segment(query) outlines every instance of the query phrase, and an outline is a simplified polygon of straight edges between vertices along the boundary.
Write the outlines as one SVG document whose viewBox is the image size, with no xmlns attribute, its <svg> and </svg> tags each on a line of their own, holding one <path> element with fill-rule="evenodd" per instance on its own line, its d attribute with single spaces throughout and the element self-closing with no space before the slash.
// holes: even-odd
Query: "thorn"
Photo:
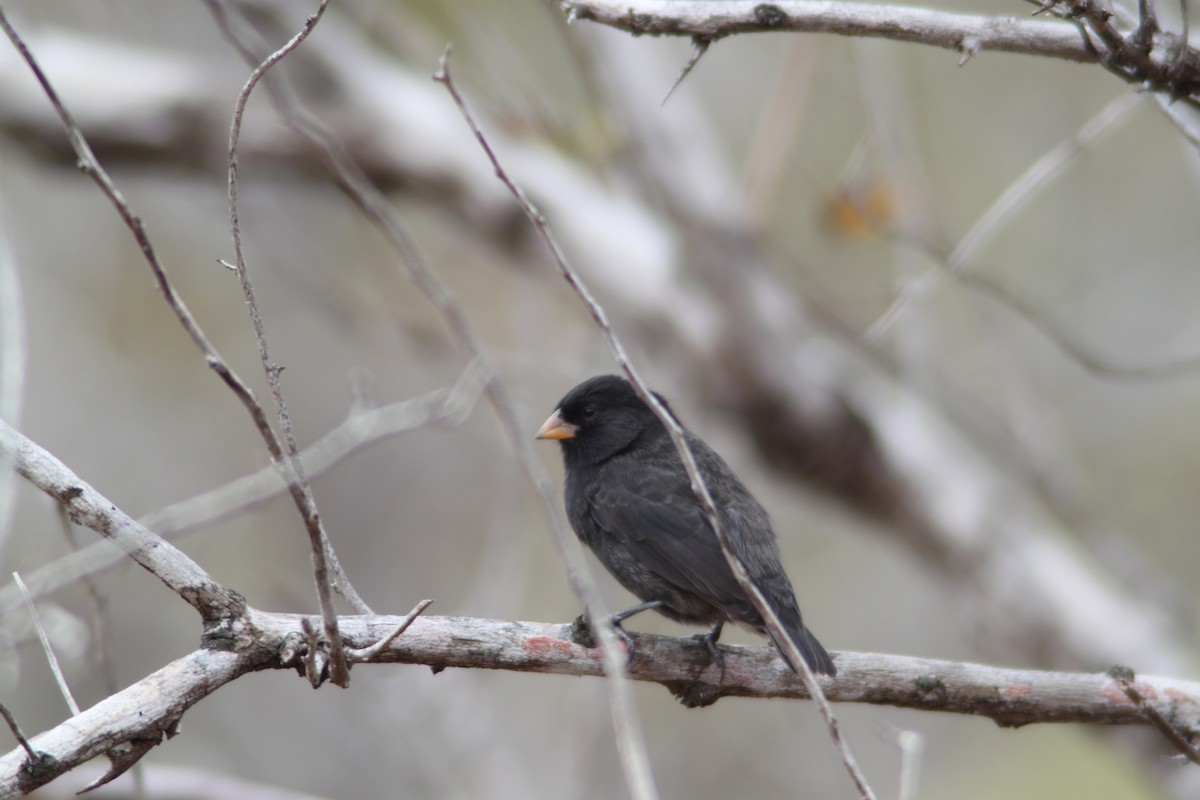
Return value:
<svg viewBox="0 0 1200 800">
<path fill-rule="evenodd" d="M 958 65 L 960 67 L 964 66 L 969 60 L 981 50 L 981 44 L 978 38 L 974 37 L 965 37 L 959 43 L 958 49 L 961 55 Z"/>
<path fill-rule="evenodd" d="M 703 56 L 707 51 L 711 43 L 712 39 L 697 37 L 692 38 L 693 46 L 693 53 L 691 57 L 688 61 L 664 98 L 660 107 L 665 105 L 672 95 L 682 82 L 691 72 Z"/>
<path fill-rule="evenodd" d="M 107 751 L 106 756 L 110 762 L 110 769 L 103 775 L 83 788 L 78 794 L 83 794 L 100 787 L 118 778 L 134 765 L 148 752 L 159 743 L 159 740 L 148 738 L 133 740 L 119 744 Z"/>
</svg>

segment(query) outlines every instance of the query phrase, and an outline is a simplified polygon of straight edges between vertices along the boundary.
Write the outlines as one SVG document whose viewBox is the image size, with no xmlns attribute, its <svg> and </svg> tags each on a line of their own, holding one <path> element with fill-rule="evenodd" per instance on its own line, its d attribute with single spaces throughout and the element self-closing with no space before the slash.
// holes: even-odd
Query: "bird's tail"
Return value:
<svg viewBox="0 0 1200 800">
<path fill-rule="evenodd" d="M 810 668 L 814 673 L 832 676 L 836 675 L 837 670 L 829 654 L 813 634 L 801 624 L 791 628 L 788 632 Z M 793 672 L 799 672 L 798 668 L 786 651 L 768 630 L 771 641 L 777 650 Z"/>
</svg>

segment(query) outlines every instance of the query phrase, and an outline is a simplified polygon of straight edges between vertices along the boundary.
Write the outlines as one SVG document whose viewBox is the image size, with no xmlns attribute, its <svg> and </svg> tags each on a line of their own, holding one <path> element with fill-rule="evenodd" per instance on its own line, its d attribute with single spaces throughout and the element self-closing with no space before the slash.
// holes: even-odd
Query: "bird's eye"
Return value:
<svg viewBox="0 0 1200 800">
<path fill-rule="evenodd" d="M 596 413 L 595 409 L 591 406 L 586 406 L 581 409 L 580 415 L 583 420 L 589 420 L 595 417 Z"/>
</svg>

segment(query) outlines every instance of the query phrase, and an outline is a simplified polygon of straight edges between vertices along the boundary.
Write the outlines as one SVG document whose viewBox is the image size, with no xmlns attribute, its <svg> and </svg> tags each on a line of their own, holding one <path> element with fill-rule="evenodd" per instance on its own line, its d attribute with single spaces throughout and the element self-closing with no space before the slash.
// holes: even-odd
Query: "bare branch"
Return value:
<svg viewBox="0 0 1200 800">
<path fill-rule="evenodd" d="M 270 55 L 252 71 L 236 101 L 230 128 L 228 152 L 228 195 L 230 224 L 236 268 L 256 337 L 261 363 L 274 400 L 278 419 L 283 430 L 287 453 L 280 465 L 286 464 L 289 489 L 308 531 L 314 578 L 325 635 L 331 644 L 330 659 L 331 680 L 336 685 L 344 687 L 349 684 L 349 670 L 337 630 L 337 618 L 333 605 L 329 561 L 334 558 L 332 546 L 325 531 L 310 487 L 297 456 L 299 451 L 279 378 L 281 370 L 271 359 L 265 329 L 243 253 L 238 206 L 238 142 L 245 108 L 251 92 L 268 70 L 297 48 L 309 35 L 327 8 L 328 0 L 321 0 L 318 10 L 307 19 L 303 28 L 282 47 Z M 361 612 L 365 606 L 343 573 L 339 582 L 347 597 L 354 596 Z"/>
<path fill-rule="evenodd" d="M 1040 722 L 1071 722 L 1101 725 L 1146 725 L 1149 719 L 1110 675 L 1003 669 L 991 666 L 880 654 L 838 652 L 839 676 L 826 684 L 830 700 L 982 716 L 1008 727 Z M 29 791 L 123 741 L 149 748 L 175 730 L 186 709 L 227 683 L 253 670 L 291 668 L 302 654 L 287 645 L 301 635 L 302 616 L 247 610 L 256 639 L 238 651 L 196 650 L 27 743 L 47 766 L 36 773 L 26 768 L 28 752 L 19 747 L 0 758 L 0 798 Z M 603 676 L 606 667 L 600 650 L 574 642 L 575 625 L 454 617 L 421 617 L 373 659 L 375 663 L 421 664 L 440 669 L 449 667 L 495 669 L 580 676 Z M 718 687 L 708 651 L 693 639 L 636 633 L 637 650 L 628 675 L 636 680 L 661 684 L 682 699 L 708 704 L 726 696 L 804 699 L 809 696 L 802 681 L 782 664 L 772 648 L 721 645 L 726 661 L 725 679 Z M 1200 683 L 1142 675 L 1133 684 L 1140 696 L 1185 736 L 1200 736 Z M 338 624 L 349 648 L 367 648 L 392 631 L 404 620 L 395 616 L 341 617 Z"/>
<path fill-rule="evenodd" d="M 801 0 L 761 3 L 754 0 L 701 1 L 689 0 L 563 0 L 562 6 L 569 19 L 587 19 L 635 34 L 688 36 L 708 41 L 734 34 L 787 31 L 877 37 L 951 49 L 963 54 L 960 65 L 979 52 L 990 50 L 1045 56 L 1083 62 L 1096 62 L 1128 83 L 1170 95 L 1195 106 L 1200 88 L 1200 55 L 1180 36 L 1155 29 L 1153 35 L 1145 35 L 1144 24 L 1128 35 L 1110 22 L 1111 11 L 1092 0 L 1060 0 L 1042 4 L 1042 10 L 1065 6 L 1061 14 L 1068 22 L 957 14 L 886 4 Z"/>
<path fill-rule="evenodd" d="M 498 178 L 508 188 L 550 252 L 561 276 L 577 294 L 603 335 L 616 361 L 629 379 L 640 399 L 651 409 L 667 430 L 684 464 L 692 489 L 701 505 L 723 553 L 739 585 L 751 600 L 770 630 L 773 639 L 787 654 L 789 661 L 797 666 L 808 690 L 815 700 L 845 766 L 860 795 L 866 800 L 872 800 L 875 795 L 841 734 L 837 720 L 805 658 L 735 553 L 720 520 L 720 516 L 680 425 L 642 380 L 610 323 L 603 307 L 596 301 L 579 275 L 570 264 L 565 252 L 541 213 L 504 169 L 454 84 L 449 71 L 450 47 L 442 56 L 440 71 L 433 78 L 445 86 L 491 163 Z"/>
<path fill-rule="evenodd" d="M 876 37 L 935 46 L 970 54 L 988 50 L 1046 56 L 1081 62 L 1096 62 L 1096 56 L 1073 25 L 1062 22 L 957 14 L 891 4 L 871 5 L 863 3 L 796 0 L 762 3 L 755 0 L 728 0 L 719 3 L 691 0 L 564 0 L 561 4 L 569 19 L 591 20 L 634 34 L 689 36 L 711 40 L 738 33 L 786 31 Z"/>
</svg>

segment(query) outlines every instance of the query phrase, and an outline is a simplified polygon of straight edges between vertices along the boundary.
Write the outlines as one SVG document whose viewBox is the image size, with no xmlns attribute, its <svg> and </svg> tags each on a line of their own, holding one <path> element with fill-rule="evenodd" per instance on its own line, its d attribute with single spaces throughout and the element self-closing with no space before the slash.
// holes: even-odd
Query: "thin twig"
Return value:
<svg viewBox="0 0 1200 800">
<path fill-rule="evenodd" d="M 12 574 L 15 582 L 25 597 L 30 615 L 37 632 L 51 669 L 63 696 L 73 716 L 80 714 L 80 708 L 76 702 L 67 683 L 36 608 L 19 573 L 14 571 Z"/>
<path fill-rule="evenodd" d="M 393 641 L 407 630 L 415 620 L 434 600 L 426 599 L 419 602 L 396 626 L 393 630 L 374 644 L 367 647 L 347 650 L 347 658 L 351 663 L 366 662 L 371 660 L 388 647 Z"/>
<path fill-rule="evenodd" d="M 1190 5 L 1188 0 L 1180 0 L 1179 4 L 1180 6 L 1180 38 L 1183 43 L 1188 43 L 1190 26 L 1189 17 L 1189 9 Z M 1179 55 L 1181 61 L 1186 55 L 1186 50 L 1181 48 Z"/>
<path fill-rule="evenodd" d="M 1118 685 L 1130 700 L 1136 704 L 1152 725 L 1162 733 L 1180 752 L 1188 760 L 1195 764 L 1200 765 L 1200 749 L 1174 725 L 1163 716 L 1161 712 L 1146 700 L 1133 684 L 1129 678 L 1122 675 L 1114 676 Z"/>
<path fill-rule="evenodd" d="M 305 673 L 314 689 L 319 687 L 322 681 L 322 674 L 325 663 L 322 653 L 321 641 L 310 618 L 304 616 L 300 621 L 301 628 L 307 643 L 307 647 L 303 658 Z"/>
<path fill-rule="evenodd" d="M 327 7 L 329 0 L 321 0 L 318 10 L 307 19 L 303 28 L 284 45 L 266 58 L 252 72 L 236 100 L 230 128 L 228 152 L 228 195 L 230 224 L 236 268 L 254 330 L 261 362 L 274 402 L 288 454 L 281 462 L 287 464 L 289 489 L 300 512 L 309 536 L 310 550 L 319 607 L 325 634 L 330 644 L 330 679 L 336 685 L 344 687 L 349 684 L 349 671 L 337 624 L 337 616 L 333 604 L 329 563 L 333 548 L 325 531 L 310 487 L 298 457 L 299 450 L 279 379 L 281 370 L 271 359 L 264 325 L 244 257 L 239 220 L 238 193 L 238 144 L 245 107 L 254 88 L 270 68 L 296 49 L 314 29 Z M 359 597 L 343 574 L 340 584 L 346 596 Z"/>
<path fill-rule="evenodd" d="M 1138 6 L 1139 24 L 1133 35 L 1133 41 L 1140 46 L 1147 47 L 1152 45 L 1154 36 L 1160 29 L 1158 24 L 1156 10 L 1153 0 L 1138 0 Z"/>
<path fill-rule="evenodd" d="M 25 736 L 23 734 L 15 718 L 6 706 L 0 703 L 0 716 L 3 716 L 11 731 L 21 747 L 25 750 L 30 760 L 34 762 L 39 760 L 40 754 L 32 748 Z"/>
<path fill-rule="evenodd" d="M 687 471 L 692 489 L 700 503 L 738 583 L 751 599 L 766 623 L 774 638 L 787 653 L 789 662 L 797 664 L 802 680 L 821 711 L 831 736 L 860 795 L 867 800 L 876 797 L 841 735 L 837 720 L 815 677 L 796 644 L 787 633 L 775 612 L 738 559 L 722 526 L 715 505 L 680 426 L 642 380 L 610 323 L 603 308 L 590 293 L 580 276 L 570 264 L 564 251 L 541 213 L 504 169 L 454 84 L 448 68 L 451 50 L 448 46 L 442 57 L 440 71 L 433 77 L 445 86 L 492 165 L 497 177 L 513 195 L 551 254 L 561 276 L 574 290 L 586 307 L 605 338 L 615 359 L 630 380 L 638 395 L 652 410 L 668 431 Z"/>
</svg>

